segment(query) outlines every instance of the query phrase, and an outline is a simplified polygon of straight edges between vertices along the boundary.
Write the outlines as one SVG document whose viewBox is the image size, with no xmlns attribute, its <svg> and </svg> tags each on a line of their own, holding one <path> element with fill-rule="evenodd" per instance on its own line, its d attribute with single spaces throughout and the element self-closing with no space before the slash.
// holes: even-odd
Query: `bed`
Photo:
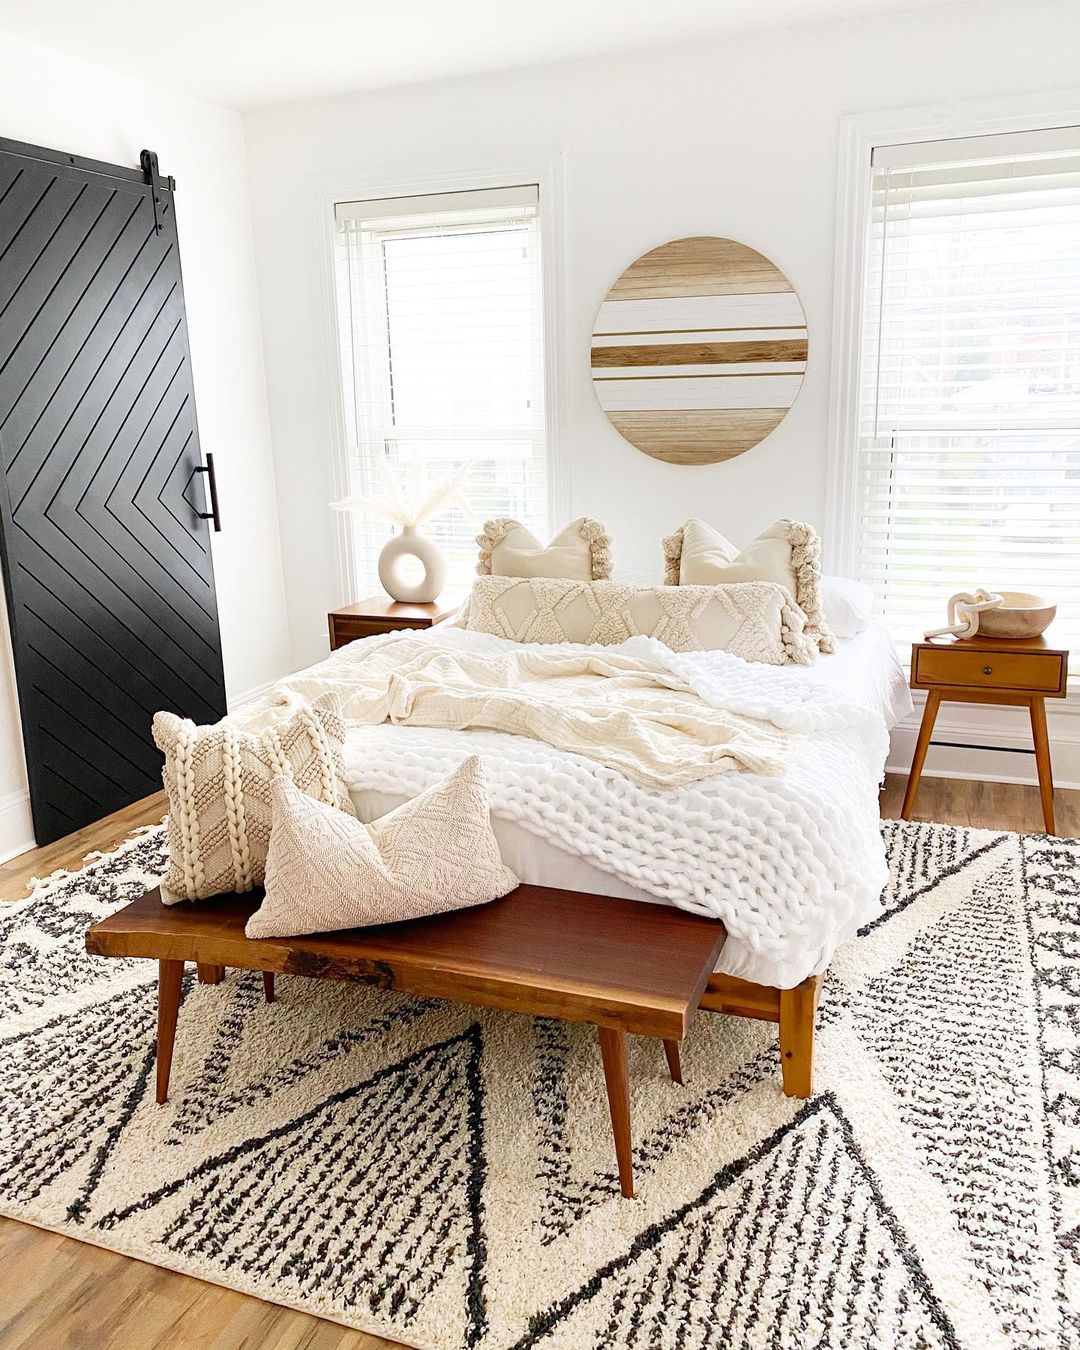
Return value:
<svg viewBox="0 0 1080 1350">
<path fill-rule="evenodd" d="M 487 772 L 494 828 L 505 860 L 523 882 L 682 907 L 724 918 L 730 936 L 701 1004 L 707 1009 L 779 1022 L 784 1088 L 791 1096 L 810 1094 L 814 1015 L 821 978 L 835 949 L 876 916 L 887 870 L 878 823 L 877 795 L 891 727 L 911 711 L 911 699 L 892 640 L 881 626 L 873 624 L 810 666 L 776 668 L 738 663 L 750 680 L 810 709 L 829 709 L 818 727 L 806 716 L 794 732 L 783 775 L 730 771 L 681 789 L 633 788 L 611 769 L 528 737 L 487 730 L 462 731 L 412 725 L 354 725 L 345 746 L 350 793 L 361 820 L 374 820 L 438 780 L 468 753 L 480 754 Z M 278 692 L 291 699 L 315 697 L 328 683 L 344 689 L 369 645 L 388 641 L 377 637 L 345 648 L 319 666 L 283 682 Z M 419 638 L 449 651 L 497 655 L 518 644 L 442 625 Z M 680 672 L 731 674 L 727 654 L 705 653 L 678 657 Z"/>
</svg>

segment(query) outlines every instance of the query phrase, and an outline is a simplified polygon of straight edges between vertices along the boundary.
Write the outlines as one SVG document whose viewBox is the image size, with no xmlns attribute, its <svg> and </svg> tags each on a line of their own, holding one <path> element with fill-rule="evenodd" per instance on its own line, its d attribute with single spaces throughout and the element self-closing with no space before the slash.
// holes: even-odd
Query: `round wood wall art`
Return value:
<svg viewBox="0 0 1080 1350">
<path fill-rule="evenodd" d="M 799 299 L 787 278 L 763 255 L 736 241 L 718 237 L 690 237 L 666 243 L 641 256 L 616 280 L 601 305 L 592 341 L 592 373 L 597 397 L 609 420 L 627 441 L 651 456 L 676 464 L 707 464 L 729 459 L 753 447 L 780 423 L 797 396 L 804 375 L 808 349 L 806 321 Z"/>
</svg>

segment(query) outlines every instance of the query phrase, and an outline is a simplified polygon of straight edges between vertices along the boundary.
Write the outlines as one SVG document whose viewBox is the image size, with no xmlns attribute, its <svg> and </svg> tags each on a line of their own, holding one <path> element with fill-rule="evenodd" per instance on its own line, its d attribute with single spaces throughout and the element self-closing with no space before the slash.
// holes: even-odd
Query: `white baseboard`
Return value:
<svg viewBox="0 0 1080 1350">
<path fill-rule="evenodd" d="M 1000 747 L 995 750 L 931 747 L 923 774 L 927 776 L 1026 784 L 1037 784 L 1034 756 L 1026 752 L 1033 748 L 1027 709 L 988 705 L 942 703 L 935 728 L 934 740 Z M 1064 788 L 1080 788 L 1080 700 L 1072 697 L 1062 700 L 1046 699 L 1047 718 L 1055 785 Z M 893 729 L 887 772 L 908 774 L 926 694 L 914 691 L 915 713 Z"/>
<path fill-rule="evenodd" d="M 29 793 L 24 789 L 0 797 L 0 864 L 36 846 L 30 808 Z"/>
</svg>

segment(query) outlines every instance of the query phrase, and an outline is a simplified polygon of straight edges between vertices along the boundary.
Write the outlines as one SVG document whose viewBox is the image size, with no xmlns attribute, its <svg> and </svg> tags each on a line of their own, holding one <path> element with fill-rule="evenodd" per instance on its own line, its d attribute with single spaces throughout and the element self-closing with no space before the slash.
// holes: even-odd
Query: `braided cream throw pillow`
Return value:
<svg viewBox="0 0 1080 1350">
<path fill-rule="evenodd" d="M 354 814 L 346 783 L 342 753 L 345 729 L 337 696 L 327 696 L 280 724 L 256 734 L 239 731 L 228 720 L 203 727 L 166 711 L 157 713 L 153 722 L 153 739 L 164 754 L 163 781 L 169 802 L 168 833 L 169 865 L 160 891 L 165 904 L 248 890 L 262 881 L 271 828 L 271 786 L 276 775 L 284 776 L 308 796 L 329 803 L 342 812 Z"/>
<path fill-rule="evenodd" d="M 486 782 L 480 757 L 470 756 L 441 782 L 368 825 L 305 795 L 283 777 L 273 785 L 273 825 L 266 868 L 264 903 L 245 925 L 248 938 L 282 937 L 402 921 L 490 902 L 516 888 L 519 879 L 503 864 L 491 825 Z"/>
</svg>

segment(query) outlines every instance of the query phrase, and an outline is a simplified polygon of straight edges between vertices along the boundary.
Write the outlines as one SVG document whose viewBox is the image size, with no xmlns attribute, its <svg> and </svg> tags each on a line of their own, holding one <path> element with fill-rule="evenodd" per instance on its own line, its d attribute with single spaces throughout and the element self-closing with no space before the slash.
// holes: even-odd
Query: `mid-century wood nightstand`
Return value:
<svg viewBox="0 0 1080 1350">
<path fill-rule="evenodd" d="M 458 607 L 457 601 L 441 599 L 433 603 L 419 604 L 394 601 L 389 596 L 379 595 L 328 613 L 330 647 L 332 651 L 358 639 L 399 630 L 426 629 L 454 614 Z"/>
<path fill-rule="evenodd" d="M 1053 780 L 1045 708 L 1045 697 L 1065 698 L 1068 672 L 1068 651 L 1054 647 L 1045 636 L 1031 639 L 1000 639 L 977 635 L 973 639 L 940 638 L 913 643 L 910 680 L 911 688 L 927 690 L 926 703 L 913 757 L 901 818 L 910 819 L 928 747 L 932 744 L 981 749 L 1000 748 L 952 742 L 936 742 L 931 739 L 941 701 L 1023 706 L 1029 709 L 1034 750 L 1021 752 L 1035 755 L 1046 832 L 1054 834 Z"/>
</svg>

